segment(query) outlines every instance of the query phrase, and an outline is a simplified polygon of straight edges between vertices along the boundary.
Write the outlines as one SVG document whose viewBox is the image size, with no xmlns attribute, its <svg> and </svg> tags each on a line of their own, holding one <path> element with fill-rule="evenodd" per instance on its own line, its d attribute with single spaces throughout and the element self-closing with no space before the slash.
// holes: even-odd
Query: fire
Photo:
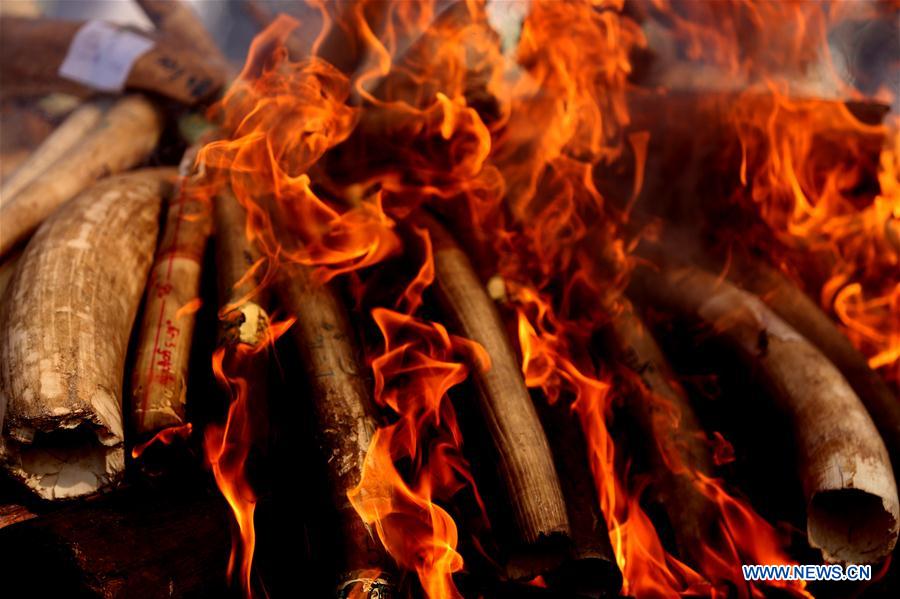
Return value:
<svg viewBox="0 0 900 599">
<path fill-rule="evenodd" d="M 288 262 L 316 268 L 322 281 L 372 267 L 401 250 L 394 221 L 410 211 L 400 197 L 411 185 L 387 176 L 375 192 L 369 184 L 327 190 L 327 197 L 314 187 L 309 171 L 329 148 L 347 139 L 358 120 L 358 110 L 348 106 L 349 80 L 328 63 L 315 58 L 292 64 L 281 46 L 296 23 L 282 16 L 254 42 L 241 78 L 217 108 L 229 136 L 205 146 L 200 156 L 216 185 L 229 186 L 248 213 L 246 236 L 264 251 L 271 269 Z M 396 309 L 376 308 L 371 313 L 384 338 L 385 353 L 372 356 L 376 401 L 398 417 L 395 423 L 377 430 L 370 444 L 361 479 L 349 497 L 363 520 L 374 528 L 387 551 L 404 568 L 416 571 L 429 598 L 459 597 L 451 575 L 462 568 L 462 558 L 456 550 L 457 528 L 449 513 L 436 502 L 447 501 L 463 486 L 475 487 L 461 452 L 462 440 L 446 390 L 467 378 L 470 366 L 487 369 L 487 355 L 471 342 L 449 335 L 443 326 L 412 317 L 434 277 L 428 234 L 418 231 L 426 256 L 418 273 L 399 299 Z M 211 427 L 207 433 L 207 449 L 217 482 L 236 515 L 240 539 L 231 557 L 230 572 L 238 565 L 242 589 L 251 594 L 250 569 L 255 539 L 253 528 L 254 493 L 245 476 L 245 464 L 256 429 L 250 422 L 248 390 L 239 370 L 264 348 L 238 346 L 230 351 L 235 372 L 230 372 L 220 349 L 213 369 L 234 393 L 226 428 Z M 451 154 L 450 178 L 466 179 L 479 172 L 486 153 L 472 150 L 486 143 L 487 133 L 476 113 L 459 98 L 438 95 L 432 107 L 414 114 L 442 139 L 457 143 Z M 396 463 L 412 463 L 412 477 L 402 474 Z M 385 199 L 390 192 L 395 203 L 387 207 Z"/>
<path fill-rule="evenodd" d="M 462 439 L 447 392 L 468 377 L 469 361 L 483 369 L 489 367 L 489 358 L 482 348 L 467 340 L 449 335 L 442 325 L 422 321 L 392 310 L 378 308 L 371 313 L 385 340 L 385 350 L 372 361 L 375 380 L 375 398 L 378 403 L 391 409 L 399 418 L 396 423 L 378 430 L 370 446 L 359 485 L 348 496 L 363 520 L 374 526 L 387 551 L 402 567 L 416 572 L 428 598 L 461 598 L 451 575 L 462 568 L 463 560 L 457 550 L 457 528 L 449 514 L 433 500 L 448 500 L 465 485 L 474 486 L 461 450 Z M 413 463 L 411 480 L 399 474 L 397 462 Z"/>
<path fill-rule="evenodd" d="M 350 209 L 340 210 L 318 196 L 312 188 L 308 171 L 328 149 L 346 138 L 356 124 L 357 111 L 346 104 L 350 88 L 346 77 L 326 62 L 315 59 L 294 63 L 288 60 L 282 44 L 298 23 L 282 15 L 253 43 L 244 72 L 215 111 L 221 111 L 225 130 L 230 132 L 229 138 L 208 144 L 201 153 L 201 161 L 214 171 L 222 185 L 227 182 L 248 213 L 247 237 L 260 245 L 270 257 L 277 255 L 284 261 L 327 268 L 326 272 L 333 276 L 375 264 L 394 252 L 398 243 L 392 232 L 392 222 L 382 209 L 380 193 L 369 196 Z"/>
<path fill-rule="evenodd" d="M 764 590 L 742 580 L 741 563 L 791 563 L 777 530 L 718 479 L 681 462 L 674 450 L 662 448 L 673 472 L 688 479 L 716 513 L 716 533 L 701 547 L 702 563 L 669 553 L 641 502 L 647 482 L 630 470 L 629 450 L 611 432 L 617 402 L 629 399 L 613 385 L 612 366 L 600 362 L 590 338 L 621 311 L 631 263 L 628 211 L 614 209 L 596 184 L 634 149 L 635 192 L 613 204 L 628 207 L 640 189 L 648 145 L 646 132 L 628 132 L 631 57 L 648 45 L 641 27 L 625 13 L 623 1 L 564 2 L 533 0 L 513 57 L 503 54 L 480 1 L 461 2 L 436 17 L 432 2 L 390 2 L 383 25 L 375 27 L 362 1 L 346 14 L 334 14 L 329 3 L 315 3 L 326 17 L 322 35 L 310 46 L 308 59 L 292 63 L 283 46 L 296 22 L 282 16 L 254 41 L 241 77 L 214 111 L 226 135 L 202 149 L 201 159 L 214 186 L 229 186 L 248 213 L 246 235 L 263 250 L 269 275 L 287 262 L 312 267 L 324 281 L 340 277 L 354 284 L 361 312 L 370 316 L 380 333 L 381 349 L 369 351 L 375 399 L 389 423 L 377 430 L 368 449 L 360 482 L 348 495 L 352 505 L 401 568 L 415 572 L 429 599 L 461 598 L 452 576 L 464 567 L 450 505 L 461 488 L 478 492 L 463 453 L 463 441 L 448 391 L 491 363 L 484 349 L 425 316 L 422 299 L 435 277 L 430 236 L 408 225 L 418 209 L 436 211 L 476 241 L 471 250 L 506 283 L 509 305 L 515 310 L 524 381 L 550 401 L 570 404 L 587 439 L 590 468 L 627 594 L 638 596 L 764 596 Z M 729 115 L 742 141 L 744 192 L 772 235 L 773 256 L 791 273 L 814 261 L 828 273 L 812 287 L 871 363 L 896 379 L 900 360 L 900 285 L 896 276 L 900 249 L 900 192 L 897 137 L 866 170 L 867 141 L 880 145 L 889 128 L 861 123 L 842 103 L 792 99 L 771 80 L 767 92 L 738 95 Z M 732 2 L 671 4 L 653 0 L 647 10 L 666 15 L 690 58 L 710 60 L 750 80 L 770 71 L 782 51 L 790 54 L 793 69 L 813 62 L 812 41 L 821 42 L 839 8 L 826 16 L 812 3 Z M 250 595 L 255 496 L 244 471 L 254 437 L 252 397 L 241 370 L 271 344 L 221 348 L 214 357 L 215 375 L 233 394 L 226 425 L 206 429 L 206 450 L 217 481 L 236 516 L 239 537 L 228 568 Z M 391 305 L 369 305 L 362 289 L 391 260 L 425 256 L 411 281 Z M 355 31 L 370 59 L 351 76 L 321 58 L 329 26 Z M 865 203 L 849 191 L 874 175 L 880 187 L 877 197 Z M 732 42 L 749 26 L 759 47 L 750 52 Z M 727 443 L 717 435 L 717 465 L 728 459 Z M 697 12 L 710 10 L 722 27 L 710 28 Z M 679 427 L 677 408 L 667 406 L 668 426 Z M 848 131 L 855 133 L 851 147 L 838 147 Z M 803 585 L 788 585 L 791 594 L 806 595 Z"/>
<path fill-rule="evenodd" d="M 234 577 L 237 564 L 239 584 L 247 597 L 251 597 L 251 567 L 255 544 L 255 531 L 253 519 L 257 499 L 245 475 L 245 465 L 252 443 L 252 432 L 249 420 L 248 393 L 246 381 L 238 377 L 230 377 L 226 374 L 224 364 L 227 349 L 221 348 L 213 355 L 213 369 L 217 379 L 233 390 L 234 396 L 229 407 L 226 424 L 222 427 L 214 425 L 206 427 L 204 439 L 207 457 L 219 488 L 231 507 L 238 527 L 238 536 L 234 541 L 228 564 L 228 577 Z M 239 349 L 239 353 L 247 353 L 247 348 Z"/>
<path fill-rule="evenodd" d="M 271 348 L 275 340 L 287 331 L 294 321 L 288 320 L 283 322 L 270 324 L 263 339 L 256 345 L 241 343 L 219 347 L 214 353 L 212 367 L 216 378 L 229 393 L 231 399 L 225 425 L 209 424 L 204 431 L 204 446 L 207 460 L 213 472 L 217 484 L 232 510 L 238 527 L 229 560 L 227 572 L 230 579 L 236 579 L 246 597 L 252 597 L 251 569 L 256 539 L 254 523 L 256 496 L 246 476 L 246 463 L 251 450 L 260 432 L 257 422 L 264 409 L 259 403 L 262 399 L 248 387 L 247 372 L 260 368 L 261 360 Z"/>
<path fill-rule="evenodd" d="M 615 445 L 607 427 L 613 395 L 610 385 L 585 367 L 580 368 L 565 356 L 572 353 L 572 340 L 566 333 L 573 330 L 573 324 L 564 322 L 554 315 L 551 307 L 531 288 L 517 288 L 513 294 L 520 307 L 518 313 L 518 329 L 523 358 L 523 371 L 528 385 L 542 389 L 550 401 L 558 401 L 561 395 L 571 396 L 571 408 L 578 416 L 588 442 L 590 463 L 618 562 L 626 582 L 624 591 L 639 597 L 664 596 L 687 593 L 706 596 L 726 596 L 727 588 L 721 583 L 729 581 L 741 596 L 764 596 L 759 589 L 748 589 L 739 570 L 742 563 L 792 563 L 783 551 L 778 533 L 744 502 L 729 495 L 720 482 L 681 463 L 675 454 L 670 455 L 670 467 L 692 478 L 700 492 L 716 505 L 720 512 L 720 542 L 711 541 L 704 548 L 705 559 L 697 571 L 667 552 L 660 540 L 652 522 L 639 503 L 641 488 L 629 489 L 625 484 L 617 458 Z M 802 585 L 792 589 L 803 595 Z"/>
<path fill-rule="evenodd" d="M 499 237 L 500 269 L 518 311 L 518 328 L 526 384 L 542 389 L 550 402 L 568 396 L 585 433 L 598 494 L 628 593 L 638 596 L 668 596 L 685 593 L 709 595 L 725 594 L 729 582 L 742 595 L 762 593 L 746 585 L 739 569 L 742 562 L 789 563 L 776 531 L 745 503 L 729 495 L 720 482 L 691 469 L 670 452 L 669 467 L 687 476 L 718 511 L 720 534 L 705 547 L 706 558 L 696 571 L 666 551 L 651 521 L 640 505 L 642 485 L 628 482 L 627 467 L 607 427 L 616 391 L 590 361 L 589 331 L 615 316 L 620 292 L 629 269 L 622 216 L 609 207 L 593 182 L 594 168 L 622 155 L 622 129 L 629 121 L 625 99 L 625 81 L 630 69 L 627 50 L 644 44 L 640 31 L 610 5 L 606 11 L 587 11 L 558 3 L 535 3 L 523 29 L 518 59 L 527 69 L 527 78 L 541 82 L 542 96 L 515 95 L 512 113 L 542 119 L 536 132 L 526 123 L 517 123 L 499 137 L 495 157 L 512 192 L 511 205 L 518 222 Z M 552 33 L 571 29 L 584 32 L 585 39 L 609 41 L 603 60 L 578 53 L 583 48 Z M 592 137 L 586 139 L 579 119 L 590 119 Z M 641 160 L 646 140 L 635 138 L 635 155 Z M 564 289 L 561 295 L 546 295 L 541 289 Z M 635 169 L 638 186 L 644 165 L 638 162 Z M 558 111 L 549 110 L 556 98 Z M 679 426 L 674 412 L 671 426 Z"/>
<path fill-rule="evenodd" d="M 133 447 L 131 454 L 134 459 L 138 458 L 151 446 L 158 443 L 168 445 L 172 443 L 177 439 L 186 439 L 192 434 L 193 428 L 193 424 L 189 422 L 183 425 L 175 426 L 166 428 L 160 431 L 147 441 Z"/>
<path fill-rule="evenodd" d="M 730 112 L 743 147 L 742 192 L 754 203 L 776 244 L 768 248 L 775 256 L 775 260 L 791 277 L 798 278 L 811 295 L 818 296 L 823 309 L 837 316 L 848 338 L 869 358 L 869 364 L 895 383 L 900 379 L 900 322 L 897 317 L 900 253 L 897 232 L 900 225 L 897 160 L 898 122 L 883 125 L 866 122 L 841 101 L 788 98 L 787 87 L 772 75 L 764 91 L 753 90 L 743 93 Z"/>
<path fill-rule="evenodd" d="M 745 187 L 738 201 L 750 200 L 769 230 L 752 232 L 750 245 L 771 253 L 775 262 L 813 296 L 819 297 L 822 308 L 838 317 L 847 336 L 890 381 L 900 381 L 897 317 L 898 219 L 897 122 L 880 125 L 857 116 L 843 101 L 862 101 L 863 109 L 878 113 L 876 102 L 892 103 L 896 90 L 881 87 L 864 94 L 842 75 L 846 67 L 835 58 L 831 36 L 844 24 L 896 19 L 890 3 L 828 2 L 774 2 L 762 0 L 729 0 L 715 3 L 649 0 L 646 9 L 667 25 L 667 31 L 677 42 L 683 59 L 711 67 L 705 78 L 714 85 L 744 89 L 723 108 L 737 132 L 744 153 L 739 175 Z"/>
<path fill-rule="evenodd" d="M 175 318 L 178 319 L 183 317 L 189 315 L 196 313 L 201 308 L 202 304 L 202 300 L 199 298 L 195 298 L 188 301 L 176 311 Z"/>
</svg>

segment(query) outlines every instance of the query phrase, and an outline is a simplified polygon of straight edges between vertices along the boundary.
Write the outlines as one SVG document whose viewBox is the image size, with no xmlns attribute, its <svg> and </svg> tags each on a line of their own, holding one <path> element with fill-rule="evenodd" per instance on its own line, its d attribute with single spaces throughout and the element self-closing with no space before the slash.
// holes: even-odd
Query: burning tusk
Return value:
<svg viewBox="0 0 900 599">
<path fill-rule="evenodd" d="M 246 212 L 230 188 L 225 188 L 214 199 L 213 214 L 215 219 L 217 268 L 220 303 L 220 330 L 221 342 L 228 344 L 244 343 L 254 347 L 265 340 L 270 322 L 267 308 L 262 306 L 268 302 L 262 290 L 258 270 L 263 256 L 256 246 L 247 239 L 245 231 Z"/>
<path fill-rule="evenodd" d="M 520 538 L 522 559 L 511 558 L 509 568 L 513 577 L 532 578 L 560 559 L 570 538 L 570 528 L 563 497 L 548 441 L 522 377 L 521 371 L 495 307 L 475 273 L 468 258 L 445 229 L 432 218 L 423 215 L 420 222 L 427 227 L 433 243 L 435 271 L 435 288 L 446 315 L 453 322 L 458 333 L 482 345 L 490 356 L 492 364 L 489 371 L 473 373 L 478 389 L 478 404 L 499 456 L 499 470 L 507 491 Z"/>
<path fill-rule="evenodd" d="M 709 273 L 693 267 L 665 268 L 658 274 L 645 267 L 635 270 L 632 288 L 633 293 L 658 305 L 697 318 L 716 329 L 760 369 L 781 407 L 789 416 L 798 441 L 798 466 L 807 503 L 807 533 L 810 544 L 820 549 L 827 561 L 850 563 L 874 563 L 889 555 L 897 541 L 900 512 L 896 485 L 887 451 L 869 415 L 845 379 L 821 352 L 756 297 Z"/>
<path fill-rule="evenodd" d="M 61 208 L 41 226 L 22 256 L 0 312 L 0 406 L 7 405 L 1 456 L 7 470 L 42 498 L 53 499 L 85 495 L 116 482 L 124 470 L 121 388 L 128 340 L 146 280 L 156 240 L 161 199 L 175 175 L 174 169 L 150 169 L 113 177 L 94 186 Z"/>
<path fill-rule="evenodd" d="M 359 573 L 374 570 L 383 571 L 387 563 L 385 553 L 378 540 L 359 516 L 348 498 L 348 492 L 359 485 L 367 452 L 376 429 L 375 410 L 360 360 L 361 354 L 355 343 L 348 317 L 335 292 L 326 284 L 317 283 L 306 267 L 286 267 L 286 272 L 277 287 L 283 306 L 298 319 L 291 328 L 312 391 L 312 400 L 318 420 L 319 442 L 327 458 L 331 497 L 339 513 L 342 556 L 342 567 L 338 583 L 343 596 L 371 596 L 367 590 L 374 578 Z M 379 577 L 379 584 L 387 588 L 388 582 Z"/>
<path fill-rule="evenodd" d="M 869 366 L 865 357 L 856 349 L 828 316 L 804 293 L 780 272 L 760 262 L 751 260 L 740 260 L 736 258 L 728 275 L 731 280 L 759 297 L 777 314 L 820 350 L 842 373 L 862 401 L 880 432 L 890 453 L 893 464 L 898 464 L 900 459 L 900 403 L 882 378 Z"/>
<path fill-rule="evenodd" d="M 667 361 L 652 335 L 627 299 L 622 298 L 624 307 L 612 321 L 611 342 L 617 355 L 639 380 L 639 388 L 626 404 L 639 426 L 654 442 L 647 443 L 649 467 L 651 474 L 650 488 L 669 519 L 680 554 L 691 557 L 694 563 L 701 564 L 706 557 L 703 553 L 704 545 L 718 517 L 713 504 L 698 491 L 696 480 L 690 471 L 699 471 L 709 476 L 712 471 L 712 459 L 703 440 L 702 429 L 693 408 L 683 390 L 677 384 Z"/>
</svg>

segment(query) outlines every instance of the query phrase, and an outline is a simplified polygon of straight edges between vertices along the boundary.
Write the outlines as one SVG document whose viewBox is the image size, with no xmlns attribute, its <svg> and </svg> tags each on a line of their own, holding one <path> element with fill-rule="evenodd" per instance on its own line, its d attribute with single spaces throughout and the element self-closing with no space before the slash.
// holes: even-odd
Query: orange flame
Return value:
<svg viewBox="0 0 900 599">
<path fill-rule="evenodd" d="M 726 580 L 742 596 L 765 596 L 755 587 L 748 589 L 739 568 L 742 563 L 786 564 L 791 562 L 784 552 L 777 532 L 745 503 L 729 495 L 720 482 L 682 464 L 670 447 L 669 464 L 675 473 L 683 471 L 694 480 L 699 491 L 718 507 L 721 544 L 711 540 L 703 548 L 706 558 L 696 571 L 668 553 L 664 548 L 651 521 L 639 503 L 641 489 L 629 490 L 622 481 L 614 445 L 606 423 L 610 415 L 612 393 L 608 383 L 586 372 L 566 356 L 572 351 L 572 340 L 566 332 L 573 330 L 573 324 L 564 322 L 554 315 L 551 307 L 533 290 L 526 287 L 514 287 L 513 297 L 518 306 L 518 328 L 523 357 L 523 370 L 528 386 L 541 388 L 550 400 L 555 401 L 563 393 L 572 395 L 572 408 L 578 416 L 588 444 L 589 458 L 603 512 L 606 516 L 611 541 L 625 581 L 624 592 L 640 597 L 667 596 L 686 593 L 713 597 L 727 595 Z M 803 584 L 787 583 L 781 586 L 805 596 Z"/>
<path fill-rule="evenodd" d="M 285 261 L 319 268 L 322 280 L 373 266 L 401 249 L 384 197 L 392 192 L 392 213 L 403 217 L 411 208 L 402 196 L 414 188 L 390 176 L 380 182 L 380 191 L 367 184 L 316 190 L 309 171 L 328 149 L 346 139 L 357 122 L 358 110 L 345 105 L 349 91 L 347 78 L 325 62 L 314 59 L 292 64 L 281 45 L 296 23 L 281 16 L 254 42 L 242 76 L 217 108 L 228 136 L 203 148 L 200 157 L 214 183 L 230 186 L 248 214 L 247 237 L 264 251 L 270 269 Z M 475 487 L 460 449 L 462 440 L 446 391 L 466 378 L 469 369 L 463 358 L 487 368 L 487 356 L 470 342 L 450 335 L 441 325 L 408 317 L 421 303 L 421 295 L 434 276 L 429 237 L 420 231 L 427 258 L 397 304 L 406 314 L 380 307 L 372 312 L 385 340 L 385 353 L 372 361 L 378 403 L 398 414 L 398 422 L 377 431 L 368 450 L 361 481 L 349 497 L 365 522 L 373 525 L 386 549 L 401 566 L 416 571 L 429 598 L 459 597 L 450 575 L 462 567 L 462 558 L 456 551 L 457 529 L 449 513 L 434 501 L 446 501 L 464 485 Z M 221 353 L 217 353 L 216 374 L 235 392 L 226 427 L 207 429 L 207 448 L 216 478 L 237 517 L 242 549 L 239 574 L 242 586 L 249 595 L 254 536 L 252 523 L 255 498 L 243 472 L 254 428 L 249 423 L 246 380 L 225 370 Z M 464 180 L 481 170 L 489 137 L 478 116 L 459 96 L 436 95 L 431 106 L 417 114 L 438 137 L 451 145 L 449 178 L 441 174 L 439 181 Z M 234 348 L 237 367 L 262 348 Z M 405 478 L 395 464 L 410 459 L 413 475 Z M 426 193 L 449 189 L 444 185 L 431 187 Z M 233 552 L 229 572 L 233 570 L 238 556 Z M 398 14 L 410 12 L 397 4 Z"/>
<path fill-rule="evenodd" d="M 200 160 L 229 185 L 248 213 L 248 236 L 270 256 L 279 255 L 281 259 L 306 265 L 327 266 L 330 276 L 373 265 L 397 250 L 398 242 L 392 231 L 393 224 L 381 207 L 381 195 L 377 193 L 367 197 L 355 207 L 342 211 L 320 198 L 312 188 L 308 170 L 331 147 L 347 137 L 355 124 L 358 112 L 345 104 L 349 91 L 348 79 L 328 63 L 315 59 L 294 63 L 289 61 L 282 44 L 297 23 L 281 15 L 252 45 L 244 71 L 217 108 L 221 112 L 228 138 L 208 144 L 200 153 Z"/>
<path fill-rule="evenodd" d="M 169 445 L 177 439 L 186 439 L 191 435 L 193 428 L 193 424 L 189 422 L 185 424 L 165 428 L 161 430 L 148 440 L 134 447 L 131 452 L 132 458 L 137 459 L 151 446 L 160 443 L 164 445 Z"/>
<path fill-rule="evenodd" d="M 202 306 L 202 298 L 195 298 L 188 301 L 177 310 L 175 314 L 175 319 L 177 320 L 187 316 L 195 314 Z"/>
<path fill-rule="evenodd" d="M 473 342 L 450 335 L 440 324 L 427 322 L 379 307 L 371 313 L 385 339 L 385 351 L 371 362 L 375 379 L 375 398 L 379 404 L 390 408 L 400 417 L 396 423 L 378 430 L 370 445 L 359 484 L 348 495 L 355 509 L 368 524 L 374 525 L 385 548 L 401 567 L 416 571 L 429 599 L 462 598 L 452 581 L 452 574 L 462 568 L 463 560 L 456 550 L 457 528 L 450 515 L 432 500 L 450 498 L 466 484 L 475 488 L 461 451 L 461 437 L 452 407 L 447 399 L 449 389 L 465 380 L 469 371 L 463 360 L 474 362 L 477 368 L 489 368 L 489 358 L 482 348 Z M 412 479 L 408 481 L 398 472 L 396 462 L 408 460 L 414 465 Z"/>
<path fill-rule="evenodd" d="M 861 100 L 874 109 L 874 102 L 892 103 L 897 90 L 882 86 L 869 98 L 853 86 L 833 52 L 832 34 L 848 23 L 886 20 L 894 25 L 897 8 L 890 3 L 725 0 L 710 3 L 648 0 L 648 11 L 675 41 L 681 59 L 714 68 L 704 76 L 704 83 L 728 83 L 748 88 L 725 107 L 729 118 L 735 125 L 744 151 L 740 177 L 761 217 L 782 248 L 764 247 L 773 253 L 773 261 L 821 301 L 822 308 L 837 315 L 848 337 L 891 382 L 900 382 L 900 328 L 896 316 L 898 273 L 900 262 L 900 200 L 897 163 L 898 122 L 884 126 L 865 123 L 853 113 L 841 100 Z M 754 243 L 765 245 L 765 235 L 751 235 Z M 877 184 L 878 192 L 865 191 Z"/>
<path fill-rule="evenodd" d="M 235 576 L 235 567 L 240 556 L 238 581 L 246 597 L 252 597 L 251 568 L 255 544 L 255 533 L 253 518 L 257 498 L 245 476 L 244 468 L 251 447 L 253 435 L 249 419 L 247 380 L 239 377 L 231 377 L 225 373 L 226 347 L 217 349 L 213 356 L 213 370 L 217 379 L 228 387 L 233 394 L 225 426 L 210 425 L 206 428 L 204 437 L 207 459 L 211 466 L 218 486 L 231 508 L 238 526 L 238 533 L 233 542 L 227 572 L 230 579 Z M 253 351 L 249 346 L 239 346 L 238 353 Z"/>
<path fill-rule="evenodd" d="M 618 290 L 624 285 L 629 267 L 621 218 L 608 207 L 595 184 L 596 166 L 620 156 L 623 145 L 621 132 L 629 120 L 624 92 L 630 67 L 628 51 L 644 44 L 640 30 L 619 12 L 616 3 L 602 3 L 599 11 L 585 3 L 535 2 L 524 27 L 517 57 L 528 73 L 513 100 L 511 121 L 500 135 L 492 155 L 506 181 L 515 224 L 497 235 L 501 274 L 507 282 L 519 314 L 518 327 L 526 384 L 542 389 L 551 402 L 566 394 L 579 418 L 588 443 L 589 458 L 614 551 L 625 579 L 625 591 L 641 597 L 681 594 L 724 595 L 730 583 L 742 595 L 762 593 L 744 582 L 739 565 L 758 558 L 761 563 L 790 563 L 773 528 L 744 503 L 730 496 L 719 482 L 690 469 L 669 448 L 669 467 L 693 479 L 696 488 L 718 508 L 721 536 L 705 547 L 708 559 L 694 570 L 667 552 L 639 501 L 643 485 L 628 482 L 626 459 L 620 457 L 606 425 L 615 393 L 608 382 L 593 372 L 589 343 L 590 332 L 615 316 Z M 646 139 L 639 134 L 631 136 L 637 161 L 635 183 L 642 181 Z M 526 86 L 540 84 L 540 95 L 522 93 Z M 671 405 L 672 426 L 678 426 L 677 412 Z M 573 38 L 557 33 L 575 30 Z M 603 57 L 590 56 L 592 47 Z M 802 585 L 792 589 L 802 594 Z M 583 36 L 583 44 L 572 42 Z"/>
<path fill-rule="evenodd" d="M 637 596 L 663 596 L 701 585 L 703 579 L 689 568 L 666 553 L 649 519 L 637 503 L 637 495 L 628 496 L 616 471 L 615 448 L 606 426 L 610 405 L 610 387 L 608 383 L 583 373 L 571 360 L 565 357 L 566 341 L 558 332 L 564 324 L 556 320 L 549 305 L 530 288 L 522 287 L 513 291 L 517 302 L 521 304 L 518 314 L 518 329 L 523 358 L 522 369 L 528 386 L 541 388 L 550 400 L 556 402 L 562 392 L 573 394 L 572 408 L 579 417 L 588 444 L 589 458 L 602 511 L 606 517 L 611 542 L 625 581 L 623 592 Z"/>
<path fill-rule="evenodd" d="M 278 323 L 271 323 L 263 339 L 256 345 L 241 343 L 219 347 L 213 354 L 212 368 L 216 378 L 229 392 L 231 399 L 225 425 L 209 424 L 204 431 L 204 444 L 207 460 L 211 467 L 217 484 L 234 514 L 238 529 L 233 541 L 227 572 L 230 579 L 234 579 L 236 571 L 239 585 L 246 597 L 252 597 L 251 571 L 256 537 L 253 517 L 256 505 L 256 496 L 246 476 L 246 463 L 251 449 L 259 432 L 254 425 L 254 412 L 258 413 L 261 407 L 255 404 L 260 398 L 254 397 L 248 385 L 247 371 L 259 367 L 252 362 L 269 350 L 276 340 L 288 330 L 294 320 L 289 320 Z"/>
<path fill-rule="evenodd" d="M 900 380 L 900 319 L 897 308 L 900 296 L 900 186 L 898 182 L 897 155 L 899 122 L 887 126 L 867 124 L 856 117 L 844 103 L 833 101 L 788 99 L 779 85 L 771 83 L 769 97 L 746 94 L 731 110 L 743 147 L 742 179 L 769 230 L 786 250 L 773 249 L 776 263 L 795 279 L 800 272 L 806 273 L 801 284 L 818 297 L 824 310 L 835 313 L 848 337 L 869 359 L 870 365 L 896 383 Z M 876 193 L 858 191 L 876 185 Z"/>
</svg>

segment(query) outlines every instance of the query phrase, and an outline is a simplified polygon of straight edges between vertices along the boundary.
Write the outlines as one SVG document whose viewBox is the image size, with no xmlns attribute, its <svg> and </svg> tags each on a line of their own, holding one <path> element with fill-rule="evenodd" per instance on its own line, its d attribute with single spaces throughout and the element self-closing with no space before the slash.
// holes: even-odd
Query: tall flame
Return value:
<svg viewBox="0 0 900 599">
<path fill-rule="evenodd" d="M 518 330 L 523 359 L 523 372 L 528 386 L 542 389 L 550 401 L 558 401 L 562 392 L 572 395 L 572 408 L 578 416 L 587 440 L 590 465 L 594 476 L 601 509 L 606 517 L 611 542 L 625 581 L 623 592 L 637 596 L 662 596 L 700 585 L 704 580 L 689 568 L 673 558 L 664 550 L 652 524 L 637 502 L 637 495 L 628 496 L 617 471 L 615 447 L 606 425 L 611 405 L 610 384 L 585 372 L 565 356 L 568 352 L 566 339 L 556 331 L 565 330 L 565 325 L 554 317 L 551 307 L 532 289 L 524 287 L 514 291 L 513 295 L 521 306 L 518 313 Z"/>
<path fill-rule="evenodd" d="M 385 340 L 385 350 L 371 362 L 375 379 L 375 396 L 378 403 L 391 409 L 399 418 L 396 423 L 378 430 L 368 451 L 361 481 L 349 494 L 350 500 L 363 519 L 374 526 L 387 551 L 404 568 L 416 571 L 428 598 L 461 598 L 450 576 L 462 568 L 463 560 L 456 550 L 457 528 L 451 517 L 433 499 L 448 500 L 465 485 L 474 486 L 461 450 L 462 440 L 453 409 L 447 398 L 449 389 L 465 380 L 469 372 L 468 362 L 483 370 L 489 367 L 489 358 L 482 348 L 470 341 L 450 335 L 440 324 L 426 322 L 392 310 L 378 308 L 371 313 Z M 412 477 L 403 477 L 397 469 L 397 462 L 412 463 Z"/>
<path fill-rule="evenodd" d="M 742 596 L 764 596 L 760 588 L 747 588 L 740 571 L 741 563 L 791 564 L 782 547 L 778 533 L 744 502 L 731 496 L 718 481 L 670 456 L 671 467 L 677 470 L 687 470 L 686 474 L 696 481 L 697 489 L 720 509 L 719 540 L 710 539 L 704 547 L 705 560 L 696 571 L 667 552 L 659 538 L 652 522 L 639 503 L 641 488 L 629 489 L 624 481 L 612 437 L 607 428 L 613 394 L 609 383 L 593 373 L 590 365 L 576 365 L 569 356 L 579 352 L 571 333 L 578 327 L 557 317 L 548 303 L 531 288 L 514 288 L 512 295 L 518 306 L 518 329 L 523 358 L 523 372 L 529 386 L 541 388 L 552 402 L 564 394 L 572 397 L 571 406 L 581 422 L 588 444 L 589 457 L 602 510 L 606 517 L 611 540 L 625 581 L 624 591 L 639 597 L 670 596 L 680 594 L 707 596 L 727 596 L 729 588 Z M 804 595 L 802 583 L 779 585 Z"/>
<path fill-rule="evenodd" d="M 229 578 L 234 578 L 237 565 L 237 579 L 246 597 L 251 597 L 251 567 L 255 545 L 255 530 L 253 521 L 256 502 L 256 497 L 245 475 L 245 467 L 253 439 L 249 416 L 247 381 L 237 376 L 230 376 L 225 373 L 224 363 L 226 348 L 219 348 L 213 356 L 213 370 L 217 379 L 231 390 L 234 396 L 229 406 L 227 420 L 224 426 L 211 425 L 206 428 L 204 437 L 207 456 L 217 483 L 233 512 L 238 528 L 229 559 L 227 571 Z M 242 347 L 241 353 L 247 349 Z"/>
<path fill-rule="evenodd" d="M 257 498 L 246 474 L 246 465 L 250 452 L 260 433 L 258 419 L 266 414 L 259 402 L 264 399 L 253 395 L 248 385 L 247 373 L 260 367 L 259 359 L 269 351 L 276 340 L 293 324 L 292 320 L 270 324 L 264 337 L 255 345 L 240 343 L 219 347 L 213 354 L 212 368 L 216 378 L 228 391 L 231 399 L 224 425 L 209 424 L 204 431 L 204 446 L 207 459 L 219 488 L 226 499 L 234 515 L 237 527 L 228 564 L 227 573 L 230 579 L 236 579 L 245 597 L 252 597 L 251 569 L 256 541 L 254 517 Z"/>
</svg>

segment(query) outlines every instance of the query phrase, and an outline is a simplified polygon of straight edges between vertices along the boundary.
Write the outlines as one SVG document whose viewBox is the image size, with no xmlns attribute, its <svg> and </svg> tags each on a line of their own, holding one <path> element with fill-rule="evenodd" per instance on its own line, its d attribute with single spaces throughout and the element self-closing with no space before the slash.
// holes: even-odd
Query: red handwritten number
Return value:
<svg viewBox="0 0 900 599">
<path fill-rule="evenodd" d="M 170 294 L 173 290 L 173 286 L 169 283 L 157 283 L 156 288 L 158 298 L 163 298 Z"/>
</svg>

